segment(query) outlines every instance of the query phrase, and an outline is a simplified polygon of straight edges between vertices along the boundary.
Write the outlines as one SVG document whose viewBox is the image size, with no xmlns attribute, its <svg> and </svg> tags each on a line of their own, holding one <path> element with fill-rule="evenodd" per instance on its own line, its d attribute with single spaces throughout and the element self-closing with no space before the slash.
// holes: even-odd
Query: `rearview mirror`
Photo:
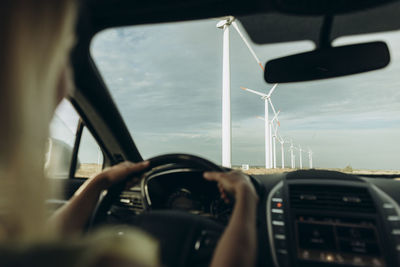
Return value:
<svg viewBox="0 0 400 267">
<path fill-rule="evenodd" d="M 318 49 L 313 51 L 289 56 L 268 61 L 265 67 L 265 80 L 269 83 L 284 83 L 306 81 L 316 80 L 356 74 L 379 69 L 386 67 L 390 61 L 390 52 L 385 42 L 372 42 L 367 43 L 335 47 L 330 47 Z"/>
<path fill-rule="evenodd" d="M 316 15 L 337 14 L 350 12 L 369 8 L 389 3 L 395 1 L 393 0 L 331 0 L 274 0 L 273 2 L 276 9 L 281 12 L 296 14 L 311 15 Z"/>
</svg>

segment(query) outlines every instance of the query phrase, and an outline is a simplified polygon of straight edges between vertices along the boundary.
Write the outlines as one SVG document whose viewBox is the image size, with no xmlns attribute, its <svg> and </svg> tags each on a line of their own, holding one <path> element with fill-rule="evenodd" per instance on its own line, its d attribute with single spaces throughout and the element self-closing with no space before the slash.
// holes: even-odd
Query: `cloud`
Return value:
<svg viewBox="0 0 400 267">
<path fill-rule="evenodd" d="M 108 86 L 139 149 L 145 157 L 168 152 L 196 153 L 221 163 L 221 108 L 222 62 L 222 31 L 215 27 L 216 19 L 188 22 L 127 27 L 107 30 L 98 34 L 92 44 L 91 50 L 95 61 Z M 319 81 L 280 85 L 271 97 L 275 107 L 280 110 L 281 134 L 290 137 L 296 142 L 315 151 L 315 164 L 320 167 L 343 167 L 349 163 L 355 168 L 396 168 L 400 158 L 396 151 L 398 128 L 400 120 L 400 80 L 396 78 L 400 70 L 400 66 L 397 62 L 400 57 L 400 35 L 396 32 L 364 36 L 346 37 L 335 40 L 335 45 L 371 40 L 386 40 L 391 48 L 392 62 L 386 69 L 364 74 Z M 263 74 L 236 32 L 231 28 L 231 98 L 233 129 L 233 164 L 248 163 L 252 165 L 262 165 L 264 161 L 264 123 L 254 117 L 264 114 L 264 103 L 259 97 L 241 90 L 242 85 L 265 93 L 272 87 L 263 81 Z M 252 45 L 262 62 L 278 57 L 310 50 L 315 46 L 310 42 L 302 42 L 267 45 Z"/>
</svg>

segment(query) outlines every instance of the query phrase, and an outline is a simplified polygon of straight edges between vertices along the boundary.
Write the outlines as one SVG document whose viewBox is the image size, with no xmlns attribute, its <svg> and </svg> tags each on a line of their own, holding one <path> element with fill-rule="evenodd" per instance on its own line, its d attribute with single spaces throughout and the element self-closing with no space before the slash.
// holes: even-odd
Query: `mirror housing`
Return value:
<svg viewBox="0 0 400 267">
<path fill-rule="evenodd" d="M 387 66 L 390 62 L 390 52 L 385 42 L 369 42 L 360 44 L 323 48 L 308 52 L 275 59 L 266 63 L 264 75 L 265 79 L 268 83 L 283 83 L 309 81 L 337 77 L 366 72 L 383 68 Z"/>
</svg>

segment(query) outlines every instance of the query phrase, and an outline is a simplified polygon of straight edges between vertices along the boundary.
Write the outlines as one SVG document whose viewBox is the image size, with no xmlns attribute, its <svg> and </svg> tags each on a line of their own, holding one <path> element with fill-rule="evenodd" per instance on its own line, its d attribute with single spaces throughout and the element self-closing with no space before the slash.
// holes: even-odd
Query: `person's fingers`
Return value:
<svg viewBox="0 0 400 267">
<path fill-rule="evenodd" d="M 218 182 L 225 177 L 225 173 L 219 172 L 204 172 L 203 177 L 207 180 L 212 181 L 216 181 Z"/>
<path fill-rule="evenodd" d="M 119 164 L 115 166 L 109 170 L 111 176 L 118 179 L 119 178 L 124 178 L 133 173 L 141 171 L 145 169 L 149 166 L 149 161 L 145 161 L 138 163 L 124 162 Z"/>
</svg>

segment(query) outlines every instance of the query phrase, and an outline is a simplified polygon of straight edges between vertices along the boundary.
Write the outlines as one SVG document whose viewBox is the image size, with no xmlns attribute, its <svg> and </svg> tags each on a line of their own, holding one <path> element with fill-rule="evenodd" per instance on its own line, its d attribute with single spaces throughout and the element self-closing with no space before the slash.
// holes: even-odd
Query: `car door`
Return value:
<svg viewBox="0 0 400 267">
<path fill-rule="evenodd" d="M 71 103 L 67 100 L 63 100 L 56 110 L 50 125 L 50 136 L 48 141 L 45 165 L 45 169 L 52 188 L 58 190 L 52 190 L 50 197 L 47 201 L 51 209 L 55 209 L 64 204 L 87 179 L 102 171 L 105 162 L 103 151 L 91 132 Z"/>
</svg>

